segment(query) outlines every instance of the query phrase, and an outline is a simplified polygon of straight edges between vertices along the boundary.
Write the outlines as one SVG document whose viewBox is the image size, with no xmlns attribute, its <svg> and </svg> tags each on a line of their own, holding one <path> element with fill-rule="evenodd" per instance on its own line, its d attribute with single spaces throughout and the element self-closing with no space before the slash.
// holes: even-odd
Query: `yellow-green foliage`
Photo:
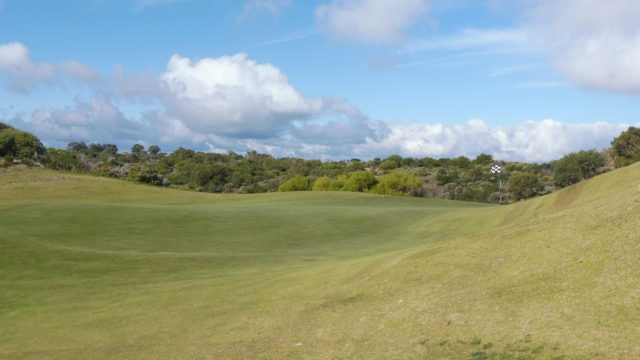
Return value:
<svg viewBox="0 0 640 360">
<path fill-rule="evenodd" d="M 384 195 L 406 195 L 413 194 L 419 191 L 420 187 L 420 181 L 416 175 L 416 174 L 401 170 L 396 170 L 384 175 L 380 178 L 378 183 L 371 191 L 372 193 Z"/>
<path fill-rule="evenodd" d="M 0 169 L 0 359 L 515 359 L 639 359 L 640 290 L 640 163 L 566 188 L 554 194 L 506 206 L 489 206 L 469 203 L 340 192 L 308 192 L 249 195 L 214 195 L 158 188 L 114 180 L 36 170 Z"/>
<path fill-rule="evenodd" d="M 295 175 L 283 183 L 279 188 L 279 192 L 301 191 L 305 191 L 309 190 L 309 179 L 303 176 L 299 175 Z"/>
<path fill-rule="evenodd" d="M 331 190 L 331 179 L 330 179 L 326 177 L 320 177 L 313 182 L 312 191 L 327 191 Z"/>
<path fill-rule="evenodd" d="M 352 173 L 348 180 L 344 184 L 342 190 L 346 191 L 355 192 L 366 192 L 374 186 L 377 182 L 375 175 L 367 171 L 357 171 Z"/>
</svg>

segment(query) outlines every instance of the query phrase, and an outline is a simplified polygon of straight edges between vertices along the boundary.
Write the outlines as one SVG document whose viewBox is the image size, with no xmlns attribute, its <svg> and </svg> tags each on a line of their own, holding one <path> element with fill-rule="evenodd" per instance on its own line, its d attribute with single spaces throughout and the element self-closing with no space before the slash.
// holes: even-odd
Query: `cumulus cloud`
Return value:
<svg viewBox="0 0 640 360">
<path fill-rule="evenodd" d="M 287 76 L 278 68 L 270 64 L 262 64 L 248 58 L 246 54 L 202 59 L 195 61 L 174 54 L 167 65 L 167 70 L 160 77 L 163 86 L 160 98 L 171 116 L 179 119 L 191 129 L 200 133 L 212 133 L 234 137 L 257 138 L 271 137 L 288 127 L 295 121 L 304 121 L 314 117 L 336 111 L 347 116 L 357 112 L 342 101 L 330 98 L 309 98 L 297 90 L 290 84 Z"/>
<path fill-rule="evenodd" d="M 30 57 L 30 53 L 27 47 L 21 43 L 16 42 L 0 45 L 0 76 L 4 75 L 8 85 L 9 89 L 19 92 L 25 92 L 38 85 L 44 83 L 53 83 L 57 77 L 61 76 L 74 80 L 84 82 L 94 82 L 98 81 L 100 77 L 98 73 L 85 65 L 76 61 L 67 61 L 54 65 L 44 62 L 33 61 Z"/>
<path fill-rule="evenodd" d="M 573 83 L 588 89 L 627 93 L 640 94 L 640 21 L 640 3 L 636 0 L 618 0 L 614 1 L 604 0 L 567 0 L 563 1 L 549 0 L 538 0 L 533 2 L 533 6 L 528 10 L 526 28 L 543 49 L 551 53 L 556 68 L 570 79 Z"/>
<path fill-rule="evenodd" d="M 482 120 L 475 119 L 463 124 L 453 125 L 418 123 L 385 123 L 371 120 L 345 100 L 330 97 L 320 98 L 306 96 L 292 85 L 285 73 L 273 65 L 252 60 L 245 54 L 192 60 L 175 54 L 168 62 L 165 71 L 160 74 L 128 74 L 120 67 L 105 85 L 108 91 L 94 95 L 88 100 L 77 99 L 71 108 L 42 108 L 35 110 L 28 121 L 12 120 L 17 125 L 38 135 L 49 145 L 64 147 L 70 141 L 91 141 L 115 143 L 124 148 L 134 143 L 157 144 L 168 150 L 182 145 L 202 150 L 226 149 L 241 152 L 252 150 L 270 153 L 275 156 L 297 156 L 309 158 L 369 158 L 394 154 L 417 157 L 453 157 L 462 155 L 473 157 L 481 153 L 489 153 L 500 159 L 541 162 L 556 159 L 567 153 L 583 149 L 607 147 L 611 139 L 627 128 L 627 124 L 596 123 L 590 124 L 566 124 L 553 120 L 529 121 L 512 126 L 490 126 Z M 0 71 L 17 84 L 29 85 L 63 76 L 84 81 L 94 81 L 100 77 L 83 64 L 71 61 L 53 65 L 36 62 L 30 59 L 28 49 L 19 42 L 0 46 Z M 155 109 L 141 113 L 139 119 L 128 118 L 116 105 L 121 100 L 145 102 Z"/>
<path fill-rule="evenodd" d="M 358 155 L 373 154 L 389 155 L 394 154 L 417 157 L 431 156 L 436 157 L 451 157 L 463 155 L 473 157 L 481 153 L 491 154 L 500 159 L 539 162 L 548 161 L 559 158 L 568 153 L 584 149 L 608 147 L 611 140 L 621 132 L 628 128 L 629 124 L 613 124 L 604 122 L 577 124 L 568 124 L 549 119 L 538 121 L 528 121 L 512 126 L 499 126 L 491 127 L 482 120 L 474 119 L 464 124 L 454 125 L 416 123 L 393 123 L 388 125 L 390 133 L 380 141 L 371 141 L 366 144 L 355 147 L 355 151 Z"/>
<path fill-rule="evenodd" d="M 330 3 L 319 6 L 316 11 L 316 21 L 337 39 L 375 44 L 387 44 L 396 42 L 402 39 L 405 31 L 425 14 L 428 8 L 427 0 L 334 0 Z"/>
<path fill-rule="evenodd" d="M 40 108 L 35 110 L 28 121 L 21 120 L 15 124 L 19 127 L 32 132 L 43 138 L 47 145 L 65 147 L 67 143 L 74 141 L 113 142 L 121 143 L 135 143 L 148 136 L 148 132 L 144 124 L 127 119 L 106 95 L 98 94 L 87 101 L 76 99 L 73 108 Z"/>
</svg>

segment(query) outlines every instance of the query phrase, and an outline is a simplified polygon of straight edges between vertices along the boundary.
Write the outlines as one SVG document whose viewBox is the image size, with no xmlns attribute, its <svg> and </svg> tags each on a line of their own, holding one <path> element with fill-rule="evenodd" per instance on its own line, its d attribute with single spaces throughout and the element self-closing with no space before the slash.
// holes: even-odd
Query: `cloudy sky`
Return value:
<svg viewBox="0 0 640 360">
<path fill-rule="evenodd" d="M 166 152 L 181 146 L 206 151 L 266 152 L 278 156 L 332 159 L 385 157 L 394 154 L 417 157 L 475 156 L 483 151 L 505 160 L 548 161 L 575 150 L 607 147 L 611 139 L 630 125 L 640 125 L 640 2 L 635 0 L 137 0 L 0 0 L 0 120 L 33 132 L 49 146 L 64 147 L 71 141 L 114 143 L 126 151 L 132 144 L 159 145 Z"/>
</svg>

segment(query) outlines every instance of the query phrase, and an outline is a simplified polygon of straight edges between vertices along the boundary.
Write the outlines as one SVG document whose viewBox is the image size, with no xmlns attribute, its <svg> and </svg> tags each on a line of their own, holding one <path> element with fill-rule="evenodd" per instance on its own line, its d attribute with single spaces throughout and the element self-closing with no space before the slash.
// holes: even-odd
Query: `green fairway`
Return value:
<svg viewBox="0 0 640 360">
<path fill-rule="evenodd" d="M 634 164 L 545 197 L 507 206 L 340 192 L 275 193 L 254 195 L 217 195 L 165 189 L 108 179 L 29 169 L 0 169 L 0 359 L 269 359 L 292 358 L 317 359 L 587 359 L 640 358 L 640 166 Z"/>
</svg>

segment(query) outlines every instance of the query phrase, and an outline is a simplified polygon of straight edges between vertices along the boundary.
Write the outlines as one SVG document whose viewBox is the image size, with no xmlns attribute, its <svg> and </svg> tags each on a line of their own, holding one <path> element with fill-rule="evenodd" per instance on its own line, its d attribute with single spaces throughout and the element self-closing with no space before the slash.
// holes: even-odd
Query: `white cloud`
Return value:
<svg viewBox="0 0 640 360">
<path fill-rule="evenodd" d="M 75 80 L 83 82 L 97 82 L 101 78 L 100 74 L 96 71 L 81 63 L 73 60 L 61 62 L 57 65 L 57 69 L 60 74 L 68 77 Z"/>
<path fill-rule="evenodd" d="M 426 13 L 428 6 L 428 0 L 332 0 L 331 3 L 319 6 L 316 11 L 316 21 L 337 39 L 375 44 L 387 44 L 396 42 L 402 39 L 404 35 L 404 31 L 415 23 Z"/>
<path fill-rule="evenodd" d="M 7 75 L 10 89 L 16 91 L 23 92 L 35 85 L 41 82 L 51 82 L 55 76 L 55 66 L 45 63 L 32 61 L 29 56 L 29 51 L 26 46 L 17 42 L 0 45 L 0 72 Z"/>
<path fill-rule="evenodd" d="M 592 148 L 601 149 L 610 146 L 610 141 L 631 125 L 636 126 L 640 124 L 616 124 L 603 122 L 593 123 L 569 124 L 549 119 L 538 121 L 528 121 L 511 126 L 490 126 L 482 120 L 473 119 L 463 124 L 454 125 L 415 123 L 390 123 L 374 122 L 363 118 L 359 119 L 347 118 L 319 124 L 307 124 L 285 128 L 268 138 L 229 136 L 215 132 L 203 133 L 193 130 L 180 119 L 160 110 L 150 111 L 144 114 L 141 121 L 128 120 L 119 109 L 105 95 L 98 95 L 85 102 L 78 100 L 73 108 L 65 109 L 40 108 L 32 114 L 30 121 L 13 123 L 43 138 L 46 144 L 61 147 L 72 141 L 115 143 L 125 150 L 135 142 L 146 145 L 157 144 L 167 151 L 182 146 L 204 150 L 232 150 L 238 152 L 253 150 L 269 153 L 278 157 L 290 156 L 319 159 L 333 159 L 385 157 L 394 154 L 415 157 L 449 157 L 466 156 L 472 158 L 481 153 L 488 153 L 499 159 L 532 162 L 543 162 L 557 159 L 571 152 Z"/>
<path fill-rule="evenodd" d="M 17 42 L 5 44 L 0 44 L 0 76 L 4 75 L 11 90 L 19 92 L 25 92 L 34 87 L 43 83 L 51 83 L 55 82 L 56 78 L 61 76 L 74 80 L 84 82 L 95 82 L 100 79 L 100 75 L 95 71 L 83 64 L 76 61 L 67 61 L 54 65 L 44 62 L 33 61 L 30 57 L 29 49 L 21 43 Z"/>
<path fill-rule="evenodd" d="M 367 154 L 385 155 L 398 154 L 405 156 L 422 157 L 426 156 L 439 157 L 453 157 L 462 155 L 472 157 L 482 153 L 492 154 L 499 159 L 539 162 L 557 159 L 568 153 L 584 149 L 608 147 L 612 139 L 628 128 L 629 124 L 614 124 L 603 122 L 579 124 L 568 124 L 549 119 L 540 121 L 528 121 L 512 126 L 501 126 L 491 127 L 481 120 L 475 119 L 460 125 L 427 124 L 423 123 L 396 123 L 388 124 L 390 134 L 380 141 L 371 141 L 363 145 L 356 146 L 354 150 L 356 155 L 363 156 Z"/>
<path fill-rule="evenodd" d="M 24 63 L 29 61 L 29 53 L 27 48 L 23 44 L 16 42 L 0 45 L 0 70 L 3 70 L 14 67 L 17 67 Z"/>
<path fill-rule="evenodd" d="M 160 93 L 160 98 L 171 116 L 179 119 L 192 130 L 201 133 L 213 133 L 227 136 L 261 138 L 273 136 L 292 124 L 293 121 L 304 121 L 313 117 L 336 111 L 344 115 L 353 109 L 342 101 L 329 98 L 308 98 L 291 85 L 286 75 L 276 67 L 270 64 L 261 64 L 249 59 L 245 53 L 236 55 L 202 59 L 195 61 L 176 55 L 169 60 L 166 72 L 161 75 L 164 90 Z"/>
<path fill-rule="evenodd" d="M 542 49 L 551 53 L 555 67 L 577 85 L 588 89 L 627 93 L 640 94 L 640 21 L 640 2 L 636 0 L 566 0 L 562 1 L 552 0 L 538 0 L 528 9 L 526 29 Z"/>
<path fill-rule="evenodd" d="M 124 115 L 111 101 L 107 96 L 98 94 L 94 96 L 87 102 L 76 98 L 75 105 L 71 108 L 62 109 L 48 108 L 42 108 L 35 110 L 28 121 L 21 121 L 16 125 L 41 137 L 47 145 L 65 147 L 68 142 L 75 141 L 131 143 L 138 142 L 142 138 L 148 136 L 148 132 L 143 123 L 128 120 Z"/>
</svg>

